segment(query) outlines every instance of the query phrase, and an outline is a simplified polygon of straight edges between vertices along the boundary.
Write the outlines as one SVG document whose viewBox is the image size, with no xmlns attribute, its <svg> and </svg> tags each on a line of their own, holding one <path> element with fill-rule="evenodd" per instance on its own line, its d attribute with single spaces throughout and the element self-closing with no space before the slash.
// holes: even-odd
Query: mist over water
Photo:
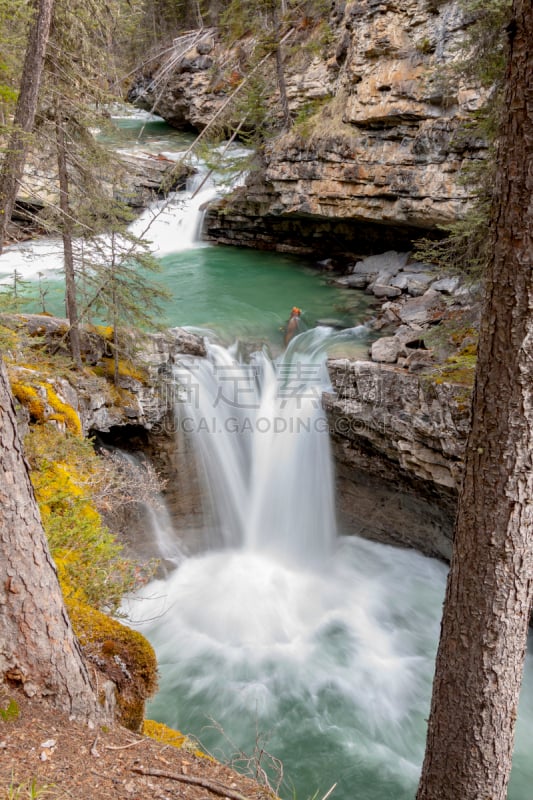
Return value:
<svg viewBox="0 0 533 800">
<path fill-rule="evenodd" d="M 319 397 L 327 381 L 321 350 L 325 340 L 336 333 L 326 330 L 303 335 L 276 364 L 260 353 L 247 365 L 238 364 L 224 347 L 210 346 L 209 360 L 189 365 L 199 389 L 178 412 L 216 420 L 217 424 L 196 438 L 211 505 L 216 509 L 219 537 L 209 552 L 189 559 L 164 581 L 153 583 L 143 595 L 149 599 L 133 601 L 130 613 L 157 649 L 162 675 L 161 690 L 148 713 L 196 736 L 218 756 L 238 747 L 250 752 L 258 731 L 268 739 L 267 750 L 285 762 L 286 778 L 281 795 L 290 798 L 293 783 L 299 798 L 325 791 L 337 780 L 336 797 L 353 798 L 355 787 L 365 797 L 411 797 L 423 751 L 424 725 L 445 575 L 444 565 L 417 555 L 353 538 L 337 537 L 334 512 L 334 490 L 328 431 Z M 246 401 L 236 410 L 238 397 L 230 396 L 224 379 L 231 374 Z M 211 716 L 226 734 L 209 725 Z M 238 427 L 226 425 L 229 418 L 239 421 Z M 176 375 L 187 386 L 187 375 Z M 289 384 L 296 375 L 297 391 Z"/>
</svg>

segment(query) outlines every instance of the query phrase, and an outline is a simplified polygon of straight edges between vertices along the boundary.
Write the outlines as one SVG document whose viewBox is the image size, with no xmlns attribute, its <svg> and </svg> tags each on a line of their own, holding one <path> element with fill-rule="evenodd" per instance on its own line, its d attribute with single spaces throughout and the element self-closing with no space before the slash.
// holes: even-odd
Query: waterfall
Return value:
<svg viewBox="0 0 533 800">
<path fill-rule="evenodd" d="M 136 504 L 135 521 L 129 532 L 132 536 L 129 542 L 138 558 L 144 558 L 148 559 L 155 557 L 161 561 L 161 569 L 165 572 L 176 567 L 184 559 L 184 549 L 176 534 L 163 494 L 159 492 L 148 501 L 139 500 Z M 99 445 L 102 449 L 114 455 L 118 462 L 122 461 L 128 463 L 142 475 L 142 471 L 147 463 L 146 459 L 123 449 L 109 444 Z"/>
<path fill-rule="evenodd" d="M 172 193 L 167 199 L 152 204 L 129 228 L 136 236 L 147 239 L 151 244 L 152 251 L 158 256 L 187 250 L 199 246 L 203 221 L 208 203 L 221 193 L 212 177 L 207 177 L 207 168 L 199 166 L 198 171 L 188 179 L 186 190 Z"/>
<path fill-rule="evenodd" d="M 328 380 L 322 357 L 315 353 L 308 343 L 325 335 L 315 330 L 297 337 L 308 342 L 307 348 L 299 353 L 296 345 L 275 363 L 263 352 L 254 353 L 249 364 L 237 361 L 230 351 L 218 345 L 209 344 L 207 360 L 182 361 L 176 370 L 176 377 L 182 388 L 182 402 L 177 404 L 177 425 L 194 433 L 200 462 L 205 473 L 212 505 L 218 516 L 221 539 L 225 546 L 275 554 L 277 558 L 319 563 L 331 553 L 336 530 L 333 502 L 333 479 L 329 449 L 328 424 L 321 406 L 321 394 Z"/>
<path fill-rule="evenodd" d="M 259 739 L 262 749 L 283 760 L 287 780 L 278 792 L 282 798 L 321 796 L 336 782 L 336 800 L 413 800 L 423 753 L 446 570 L 444 565 L 413 552 L 336 534 L 333 507 L 333 483 L 327 424 L 318 398 L 328 382 L 323 355 L 338 334 L 322 327 L 299 335 L 276 362 L 258 351 L 246 365 L 234 357 L 238 349 L 210 344 L 207 360 L 184 359 L 175 369 L 179 388 L 176 425 L 194 439 L 208 494 L 217 517 L 219 536 L 207 551 L 185 559 L 166 579 L 153 582 L 140 596 L 131 599 L 126 611 L 157 650 L 162 687 L 147 711 L 151 716 L 195 736 L 216 756 L 225 760 L 237 751 L 253 753 Z M 510 799 L 525 800 L 530 794 L 531 770 L 528 752 L 533 714 L 520 718 Z M 532 703 L 533 665 L 527 660 L 523 705 Z"/>
<path fill-rule="evenodd" d="M 328 382 L 323 349 L 337 334 L 326 327 L 300 334 L 276 362 L 260 351 L 246 365 L 236 359 L 233 351 L 211 344 L 205 360 L 184 359 L 175 369 L 179 388 L 177 426 L 194 438 L 211 505 L 216 511 L 219 535 L 208 551 L 186 559 L 165 580 L 155 581 L 129 603 L 126 613 L 156 647 L 161 675 L 161 690 L 148 712 L 157 719 L 196 735 L 221 757 L 225 747 L 221 734 L 205 728 L 210 716 L 221 725 L 234 746 L 252 751 L 258 730 L 271 738 L 269 751 L 285 761 L 285 768 L 302 798 L 339 780 L 338 800 L 352 800 L 355 785 L 361 797 L 406 799 L 412 795 L 423 750 L 424 727 L 445 571 L 441 565 L 417 555 L 337 535 L 333 504 L 334 491 L 327 421 L 319 399 Z M 381 789 L 366 793 L 375 782 Z M 292 794 L 287 786 L 281 796 Z"/>
<path fill-rule="evenodd" d="M 213 178 L 206 179 L 207 169 L 198 163 L 198 172 L 189 178 L 186 190 L 171 193 L 166 199 L 152 203 L 130 226 L 129 230 L 136 236 L 149 242 L 151 251 L 158 257 L 171 252 L 178 252 L 201 246 L 200 240 L 203 220 L 208 203 L 220 193 Z M 63 267 L 62 243 L 58 238 L 46 237 L 6 248 L 0 256 L 0 283 L 16 271 L 21 278 L 35 281 L 39 275 L 56 275 Z M 91 246 L 79 240 L 74 242 L 75 261 L 80 262 L 91 257 Z M 108 248 L 111 253 L 111 245 L 107 235 L 99 236 L 93 252 L 100 261 Z M 197 190 L 202 181 L 206 182 Z"/>
</svg>

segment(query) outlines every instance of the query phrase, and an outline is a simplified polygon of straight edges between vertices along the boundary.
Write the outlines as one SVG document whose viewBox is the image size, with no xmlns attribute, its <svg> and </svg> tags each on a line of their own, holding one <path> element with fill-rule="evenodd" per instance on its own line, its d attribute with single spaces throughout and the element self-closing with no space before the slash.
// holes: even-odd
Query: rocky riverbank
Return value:
<svg viewBox="0 0 533 800">
<path fill-rule="evenodd" d="M 266 63 L 261 73 L 268 86 L 265 114 L 272 129 L 245 186 L 209 210 L 206 227 L 208 237 L 215 242 L 323 256 L 363 255 L 394 247 L 408 248 L 424 232 L 437 233 L 438 227 L 461 216 L 469 204 L 469 189 L 460 178 L 465 166 L 485 156 L 485 144 L 462 128 L 469 115 L 481 105 L 485 93 L 447 69 L 458 57 L 458 48 L 469 22 L 458 2 L 415 0 L 394 4 L 363 0 L 354 2 L 334 1 L 328 13 L 302 20 L 297 15 L 286 19 L 287 31 L 281 50 L 291 122 L 289 130 L 275 132 L 281 114 L 277 86 L 268 82 L 273 72 Z M 180 52 L 178 46 L 148 74 L 138 75 L 129 97 L 135 102 L 158 113 L 176 127 L 201 130 L 222 110 L 221 123 L 229 129 L 243 121 L 238 99 L 246 95 L 246 78 L 253 62 L 254 38 L 247 35 L 230 47 L 215 29 L 199 31 Z"/>
<path fill-rule="evenodd" d="M 91 326 L 81 329 L 82 355 L 87 368 L 82 371 L 57 369 L 61 355 L 69 357 L 68 348 L 69 325 L 67 320 L 39 314 L 0 315 L 0 332 L 5 340 L 3 344 L 4 353 L 10 359 L 9 372 L 15 395 L 21 402 L 21 419 L 38 416 L 38 421 L 52 420 L 59 427 L 76 426 L 80 433 L 106 432 L 115 427 L 136 426 L 149 430 L 162 425 L 173 406 L 174 394 L 167 390 L 173 364 L 180 354 L 205 356 L 205 349 L 202 339 L 180 328 L 172 329 L 164 333 L 140 335 L 130 342 L 131 352 L 135 352 L 135 363 L 124 357 L 120 359 L 117 384 L 113 382 L 114 365 L 109 330 Z M 49 362 L 40 350 L 54 354 Z M 20 354 L 20 347 L 25 347 L 24 358 Z M 30 353 L 33 342 L 35 357 Z"/>
<path fill-rule="evenodd" d="M 479 311 L 478 290 L 456 275 L 442 275 L 435 266 L 413 261 L 408 253 L 388 252 L 361 260 L 349 267 L 349 274 L 332 279 L 349 290 L 363 290 L 375 297 L 376 307 L 368 326 L 381 335 L 369 347 L 369 361 L 330 360 L 329 368 L 333 391 L 324 396 L 324 405 L 331 423 L 333 451 L 337 466 L 337 492 L 340 520 L 345 528 L 379 540 L 411 546 L 427 554 L 449 559 L 452 531 L 470 415 L 470 395 L 474 377 L 477 321 Z"/>
</svg>

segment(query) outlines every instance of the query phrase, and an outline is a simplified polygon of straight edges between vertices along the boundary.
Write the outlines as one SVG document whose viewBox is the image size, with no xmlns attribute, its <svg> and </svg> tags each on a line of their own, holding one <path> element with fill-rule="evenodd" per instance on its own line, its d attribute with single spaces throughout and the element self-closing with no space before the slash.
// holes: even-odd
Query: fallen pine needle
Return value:
<svg viewBox="0 0 533 800">
<path fill-rule="evenodd" d="M 321 800 L 327 800 L 333 792 L 338 784 L 336 783 L 335 782 Z"/>
</svg>

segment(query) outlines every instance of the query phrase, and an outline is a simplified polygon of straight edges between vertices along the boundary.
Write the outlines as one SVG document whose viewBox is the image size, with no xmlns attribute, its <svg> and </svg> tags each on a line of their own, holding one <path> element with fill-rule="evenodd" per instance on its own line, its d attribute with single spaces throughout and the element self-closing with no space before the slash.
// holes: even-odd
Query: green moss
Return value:
<svg viewBox="0 0 533 800">
<path fill-rule="evenodd" d="M 67 607 L 74 630 L 79 639 L 87 658 L 95 664 L 117 687 L 117 701 L 120 723 L 130 729 L 136 731 L 140 730 L 143 722 L 145 701 L 156 691 L 158 681 L 156 657 L 152 646 L 142 635 L 93 608 L 75 600 L 67 602 Z"/>
<path fill-rule="evenodd" d="M 432 53 L 436 49 L 434 45 L 428 37 L 425 37 L 418 42 L 417 42 L 415 46 L 417 51 L 422 54 L 428 54 Z"/>
<path fill-rule="evenodd" d="M 448 383 L 452 383 L 472 387 L 474 382 L 476 366 L 476 355 L 468 352 L 469 346 L 458 354 L 450 357 L 433 373 L 435 383 L 439 384 Z"/>
<path fill-rule="evenodd" d="M 16 701 L 11 698 L 6 708 L 0 708 L 0 719 L 4 722 L 9 722 L 14 721 L 18 718 L 20 714 L 20 710 L 18 705 Z"/>
</svg>

